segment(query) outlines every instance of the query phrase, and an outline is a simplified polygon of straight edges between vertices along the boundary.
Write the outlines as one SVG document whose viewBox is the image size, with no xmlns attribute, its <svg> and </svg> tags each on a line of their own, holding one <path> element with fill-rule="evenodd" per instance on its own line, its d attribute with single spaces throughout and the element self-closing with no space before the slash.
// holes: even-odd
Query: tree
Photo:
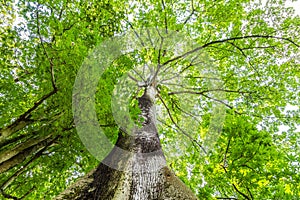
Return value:
<svg viewBox="0 0 300 200">
<path fill-rule="evenodd" d="M 143 137 L 137 144 L 148 141 L 142 135 L 136 136 L 134 126 L 124 126 L 119 120 L 124 119 L 111 109 L 114 100 L 113 93 L 120 88 L 122 94 L 131 94 L 126 100 L 130 100 L 129 115 L 139 125 L 137 130 L 145 130 L 154 120 L 151 115 L 143 120 L 139 117 L 149 113 L 140 111 L 138 105 L 143 109 L 155 104 L 161 111 L 158 117 L 157 132 L 153 126 L 147 138 L 151 136 L 150 142 L 132 150 L 147 153 L 160 150 L 159 135 L 168 167 L 164 166 L 153 173 L 148 173 L 146 180 L 162 179 L 146 186 L 153 192 L 148 198 L 167 198 L 169 194 L 188 195 L 182 199 L 195 199 L 187 188 L 191 188 L 196 196 L 201 199 L 298 199 L 300 195 L 298 184 L 299 180 L 299 141 L 296 128 L 299 123 L 299 36 L 298 32 L 299 16 L 294 15 L 292 9 L 283 6 L 284 2 L 270 1 L 263 6 L 256 2 L 240 1 L 220 2 L 198 1 L 183 2 L 161 1 L 141 2 L 134 1 L 114 2 L 49 2 L 43 3 L 18 1 L 15 5 L 7 1 L 0 13 L 5 22 L 1 28 L 1 98 L 1 163 L 1 193 L 6 198 L 48 199 L 55 196 L 78 177 L 87 173 L 86 177 L 74 184 L 73 189 L 85 189 L 76 193 L 87 196 L 93 193 L 101 199 L 101 195 L 119 195 L 122 188 L 128 192 L 137 191 L 137 187 L 152 181 L 142 182 L 137 171 L 115 170 L 106 165 L 110 163 L 130 162 L 122 166 L 133 166 L 131 162 L 139 157 L 116 157 L 115 150 L 93 171 L 86 173 L 96 167 L 98 161 L 85 149 L 76 133 L 71 110 L 72 90 L 76 74 L 88 52 L 111 36 L 131 30 L 137 38 L 141 38 L 141 44 L 151 41 L 159 45 L 119 56 L 103 73 L 96 89 L 95 104 L 98 122 L 105 135 L 121 149 L 132 149 L 129 141 Z M 181 33 L 181 41 L 188 41 L 187 45 L 174 51 L 170 51 L 180 40 L 164 40 L 173 33 Z M 23 25 L 13 26 L 14 17 L 22 16 Z M 103 190 L 103 184 L 111 184 L 118 189 Z M 146 166 L 149 160 L 145 159 L 134 163 L 139 166 Z M 144 27 L 156 27 L 148 37 Z M 164 163 L 164 157 L 161 151 L 157 151 L 160 163 Z M 128 92 L 122 86 L 126 83 L 134 86 Z M 155 99 L 146 93 L 155 90 L 157 94 Z M 128 191 L 124 180 L 134 183 Z M 279 131 L 282 125 L 289 127 L 288 131 Z M 18 7 L 17 16 L 11 11 Z M 105 176 L 114 177 L 110 179 L 98 179 Z M 180 189 L 174 191 L 174 185 Z M 175 173 L 185 184 L 180 182 Z"/>
</svg>

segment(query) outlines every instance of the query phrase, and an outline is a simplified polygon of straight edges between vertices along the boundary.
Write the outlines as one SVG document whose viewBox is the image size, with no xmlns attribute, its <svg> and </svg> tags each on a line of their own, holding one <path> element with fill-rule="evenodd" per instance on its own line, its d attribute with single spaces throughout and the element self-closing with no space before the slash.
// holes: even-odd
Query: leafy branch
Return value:
<svg viewBox="0 0 300 200">
<path fill-rule="evenodd" d="M 234 183 L 232 183 L 233 188 L 241 195 L 242 195 L 245 199 L 250 200 L 252 199 L 249 197 L 244 193 L 240 191 Z M 221 167 L 224 169 L 225 173 L 228 173 L 226 167 L 224 166 Z"/>
<path fill-rule="evenodd" d="M 196 10 L 195 10 L 194 6 L 194 2 L 195 1 L 191 0 L 191 11 L 189 16 L 187 17 L 183 23 L 183 25 L 187 24 L 187 23 L 191 18 L 194 14 Z"/>
<path fill-rule="evenodd" d="M 201 95 L 205 93 L 216 91 L 225 92 L 233 93 L 246 94 L 253 93 L 255 92 L 246 91 L 234 90 L 222 89 L 218 88 L 216 89 L 212 89 L 200 91 L 195 91 L 187 90 L 179 91 L 169 92 L 168 95 L 181 94 L 201 94 Z M 196 88 L 190 88 L 196 90 L 198 89 Z"/>
<path fill-rule="evenodd" d="M 164 13 L 164 21 L 166 33 L 168 33 L 168 26 L 167 15 L 166 8 L 164 0 L 161 0 L 162 8 L 162 9 Z"/>
<path fill-rule="evenodd" d="M 42 38 L 40 30 L 39 15 L 39 6 L 40 6 L 38 3 L 36 14 L 37 31 L 41 45 L 43 49 L 45 56 L 46 54 L 47 60 L 48 60 L 50 65 L 51 79 L 52 86 L 54 91 L 57 91 L 57 88 L 55 82 L 54 70 L 53 66 L 54 66 L 52 59 L 50 59 L 50 58 L 47 51 L 46 50 L 45 45 L 44 47 L 44 42 Z"/>
<path fill-rule="evenodd" d="M 36 15 L 37 31 L 44 53 L 46 56 L 50 64 L 51 80 L 53 90 L 47 94 L 45 94 L 42 98 L 35 102 L 33 106 L 24 113 L 17 118 L 13 123 L 4 128 L 0 129 L 0 141 L 2 141 L 7 137 L 16 132 L 22 129 L 26 126 L 35 121 L 31 119 L 30 120 L 31 114 L 34 110 L 35 110 L 47 99 L 53 95 L 57 93 L 58 89 L 55 83 L 54 69 L 53 67 L 54 65 L 48 54 L 44 45 L 44 41 L 43 40 L 40 32 L 39 15 L 39 4 L 37 7 Z"/>
<path fill-rule="evenodd" d="M 191 140 L 191 141 L 199 146 L 206 155 L 207 153 L 203 146 L 197 141 L 193 138 L 181 128 L 178 125 L 175 121 L 172 115 L 170 110 L 163 99 L 162 98 L 159 94 L 157 95 L 160 100 L 166 109 L 169 117 L 170 118 L 172 122 L 175 126 L 180 132 Z"/>
<path fill-rule="evenodd" d="M 249 36 L 245 36 L 229 38 L 221 40 L 217 40 L 209 42 L 201 46 L 187 52 L 183 54 L 168 60 L 162 64 L 164 66 L 172 62 L 185 57 L 189 55 L 205 48 L 215 44 L 218 44 L 231 41 L 239 40 L 243 39 L 256 38 L 275 39 L 277 39 L 286 41 L 291 43 L 297 47 L 299 48 L 300 46 L 300 45 L 299 45 L 290 39 L 288 38 L 279 37 L 275 36 L 261 35 L 247 35 Z"/>
<path fill-rule="evenodd" d="M 42 156 L 44 151 L 56 141 L 59 137 L 60 136 L 56 136 L 55 138 L 48 140 L 47 140 L 45 145 L 36 152 L 32 158 L 31 158 L 20 168 L 1 185 L 0 190 L 2 194 L 4 197 L 13 199 L 17 200 L 22 199 L 30 193 L 35 187 L 32 188 L 25 194 L 20 198 L 10 195 L 5 193 L 5 189 L 21 174 L 24 172 L 28 165 L 41 156 Z"/>
</svg>

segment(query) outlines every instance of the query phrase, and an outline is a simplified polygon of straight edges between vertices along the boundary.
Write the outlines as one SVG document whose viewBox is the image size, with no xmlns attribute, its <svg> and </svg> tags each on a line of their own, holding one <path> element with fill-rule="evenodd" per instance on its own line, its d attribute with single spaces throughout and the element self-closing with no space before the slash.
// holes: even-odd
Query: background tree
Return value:
<svg viewBox="0 0 300 200">
<path fill-rule="evenodd" d="M 207 87 L 206 83 L 217 77 L 204 77 L 193 68 L 193 63 L 167 53 L 161 57 L 163 63 L 173 66 L 163 75 L 168 79 L 183 78 L 183 84 L 176 85 L 171 81 L 161 82 L 159 86 L 160 94 L 158 105 L 161 109 L 159 132 L 168 163 L 185 184 L 192 189 L 199 198 L 216 199 L 298 199 L 300 195 L 299 190 L 299 141 L 296 126 L 299 122 L 299 16 L 293 15 L 293 9 L 284 7 L 284 1 L 269 1 L 262 5 L 256 2 L 242 1 L 221 2 L 197 1 L 184 2 L 162 1 L 141 2 L 137 1 L 112 2 L 54 1 L 48 2 L 20 1 L 16 4 L 5 0 L 1 9 L 1 83 L 0 155 L 1 187 L 2 195 L 6 198 L 48 199 L 55 196 L 78 177 L 95 168 L 98 162 L 85 150 L 75 131 L 71 109 L 71 93 L 76 74 L 88 51 L 106 38 L 128 29 L 135 30 L 149 26 L 184 32 L 199 45 L 187 55 L 191 57 L 205 51 L 216 69 L 220 83 L 213 87 Z M 118 79 L 137 62 L 132 54 L 117 60 L 104 74 L 99 83 L 99 91 L 96 97 L 98 119 L 106 134 L 113 141 L 117 141 L 118 127 L 114 121 L 111 109 L 111 96 Z M 214 104 L 226 107 L 222 130 L 212 129 Z M 143 61 L 151 60 L 154 64 L 158 62 L 158 52 L 152 52 L 149 59 L 146 54 L 139 53 Z M 215 134 L 219 136 L 213 147 L 203 140 Z M 279 131 L 282 124 L 290 128 L 285 131 Z M 184 74 L 178 66 L 188 67 Z M 200 145 L 207 149 L 205 154 Z M 18 25 L 15 19 L 20 17 Z"/>
</svg>

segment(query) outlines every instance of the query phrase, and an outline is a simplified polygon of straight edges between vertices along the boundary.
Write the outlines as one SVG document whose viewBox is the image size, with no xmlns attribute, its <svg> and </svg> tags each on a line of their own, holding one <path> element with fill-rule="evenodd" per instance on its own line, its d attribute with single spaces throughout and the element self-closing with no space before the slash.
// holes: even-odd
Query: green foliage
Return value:
<svg viewBox="0 0 300 200">
<path fill-rule="evenodd" d="M 259 1 L 238 0 L 230 1 L 154 1 L 95 1 L 28 1 L 20 0 L 15 2 L 11 1 L 1 1 L 0 18 L 0 156 L 4 152 L 12 152 L 29 141 L 49 136 L 50 140 L 45 140 L 16 153 L 24 157 L 8 159 L 16 163 L 0 174 L 0 185 L 3 197 L 8 198 L 13 196 L 26 199 L 51 199 L 62 191 L 77 178 L 97 166 L 98 161 L 92 157 L 82 144 L 76 133 L 72 111 L 72 90 L 78 70 L 89 52 L 107 38 L 118 35 L 129 29 L 137 31 L 139 28 L 156 27 L 183 33 L 182 40 L 192 40 L 191 49 L 176 50 L 182 54 L 197 47 L 202 48 L 173 62 L 169 61 L 177 56 L 177 52 L 168 50 L 160 51 L 159 46 L 129 53 L 116 59 L 104 73 L 99 81 L 95 98 L 98 121 L 107 136 L 112 142 L 116 141 L 120 126 L 115 120 L 118 116 L 112 110 L 113 94 L 119 90 L 131 95 L 121 98 L 120 103 L 129 113 L 130 118 L 138 122 L 140 113 L 136 99 L 144 90 L 124 78 L 128 72 L 140 80 L 134 70 L 146 64 L 155 67 L 165 63 L 158 76 L 157 115 L 159 132 L 162 144 L 168 163 L 185 184 L 191 188 L 200 199 L 300 199 L 299 137 L 300 111 L 299 87 L 300 83 L 299 48 L 300 39 L 299 34 L 300 19 L 291 8 L 284 7 L 284 1 L 271 0 L 265 5 L 260 5 Z M 0 170 L 4 169 L 4 162 L 0 162 Z M 281 130 L 286 126 L 289 130 Z"/>
</svg>

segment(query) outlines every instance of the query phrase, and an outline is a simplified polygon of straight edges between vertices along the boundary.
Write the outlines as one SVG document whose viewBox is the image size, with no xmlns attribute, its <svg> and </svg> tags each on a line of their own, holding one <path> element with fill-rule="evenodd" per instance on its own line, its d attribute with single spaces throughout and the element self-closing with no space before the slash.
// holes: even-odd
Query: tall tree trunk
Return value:
<svg viewBox="0 0 300 200">
<path fill-rule="evenodd" d="M 155 200 L 178 199 L 182 200 L 197 199 L 195 196 L 166 165 L 166 161 L 162 150 L 155 123 L 154 100 L 154 88 L 149 87 L 138 100 L 141 111 L 140 115 L 143 119 L 140 128 L 133 129 L 133 133 L 129 134 L 120 133 L 116 144 L 114 148 L 110 153 L 97 168 L 78 181 L 58 196 L 56 200 L 62 199 L 101 200 L 146 200 L 151 199 Z"/>
</svg>

